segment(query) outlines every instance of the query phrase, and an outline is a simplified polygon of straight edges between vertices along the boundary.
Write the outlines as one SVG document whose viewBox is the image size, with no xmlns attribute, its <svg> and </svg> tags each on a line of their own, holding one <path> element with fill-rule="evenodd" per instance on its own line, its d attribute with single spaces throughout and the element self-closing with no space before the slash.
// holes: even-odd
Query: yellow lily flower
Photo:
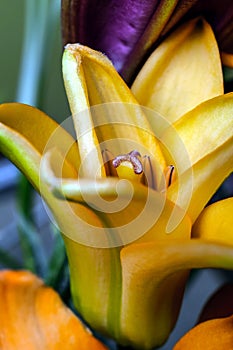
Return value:
<svg viewBox="0 0 233 350">
<path fill-rule="evenodd" d="M 76 307 L 88 323 L 97 330 L 116 339 L 119 343 L 142 349 L 150 349 L 165 342 L 176 322 L 189 269 L 204 267 L 233 268 L 233 249 L 232 242 L 227 235 L 225 241 L 211 240 L 212 230 L 208 229 L 209 236 L 192 239 L 191 228 L 209 199 L 232 169 L 233 94 L 223 95 L 221 67 L 218 50 L 211 28 L 202 20 L 195 20 L 181 27 L 153 53 L 135 80 L 131 92 L 105 56 L 95 51 L 77 44 L 67 46 L 64 54 L 63 71 L 66 89 L 73 117 L 77 140 L 43 113 L 34 108 L 19 104 L 8 104 L 0 106 L 0 150 L 22 170 L 46 200 L 63 234 L 70 266 L 72 295 Z"/>
</svg>

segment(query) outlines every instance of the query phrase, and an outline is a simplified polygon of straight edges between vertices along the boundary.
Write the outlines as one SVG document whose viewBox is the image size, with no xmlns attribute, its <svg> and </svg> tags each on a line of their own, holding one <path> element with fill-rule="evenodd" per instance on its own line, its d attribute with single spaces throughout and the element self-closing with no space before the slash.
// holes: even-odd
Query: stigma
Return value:
<svg viewBox="0 0 233 350">
<path fill-rule="evenodd" d="M 138 175 L 142 173 L 143 171 L 143 166 L 139 158 L 137 157 L 141 157 L 140 153 L 138 151 L 134 150 L 130 152 L 129 153 L 120 155 L 114 158 L 112 162 L 113 166 L 116 168 L 117 168 L 123 163 L 129 163 L 132 165 L 134 173 Z"/>
</svg>

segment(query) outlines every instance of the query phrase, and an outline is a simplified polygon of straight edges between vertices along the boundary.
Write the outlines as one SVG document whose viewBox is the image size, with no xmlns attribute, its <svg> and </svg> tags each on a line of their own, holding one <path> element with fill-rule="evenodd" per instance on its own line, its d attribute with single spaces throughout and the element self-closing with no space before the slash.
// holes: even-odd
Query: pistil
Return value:
<svg viewBox="0 0 233 350">
<path fill-rule="evenodd" d="M 134 150 L 129 153 L 120 155 L 114 158 L 112 162 L 113 166 L 116 168 L 118 168 L 122 163 L 127 162 L 131 163 L 135 174 L 139 175 L 140 174 L 143 172 L 143 167 L 141 161 L 137 158 L 142 156 L 140 154 L 138 151 Z"/>
</svg>

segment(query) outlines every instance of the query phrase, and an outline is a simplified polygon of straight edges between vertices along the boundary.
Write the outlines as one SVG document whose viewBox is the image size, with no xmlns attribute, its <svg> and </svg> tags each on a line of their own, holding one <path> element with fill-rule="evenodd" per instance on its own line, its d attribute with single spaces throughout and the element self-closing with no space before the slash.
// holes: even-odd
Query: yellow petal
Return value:
<svg viewBox="0 0 233 350">
<path fill-rule="evenodd" d="M 226 177 L 232 172 L 233 168 L 232 160 L 233 152 L 233 143 L 231 138 L 230 140 L 214 151 L 194 164 L 193 168 L 189 169 L 182 174 L 177 181 L 174 182 L 168 189 L 167 194 L 168 198 L 186 211 L 193 222 L 193 224 L 207 203 Z"/>
<path fill-rule="evenodd" d="M 107 224 L 103 215 L 98 215 L 95 207 L 91 202 L 89 207 L 84 203 L 75 203 L 71 201 L 62 200 L 54 197 L 50 187 L 59 186 L 61 179 L 55 177 L 54 171 L 59 171 L 63 163 L 63 157 L 58 156 L 58 151 L 52 150 L 43 157 L 41 168 L 41 176 L 42 194 L 46 200 L 61 231 L 65 242 L 69 263 L 71 278 L 71 286 L 74 305 L 84 318 L 88 322 L 97 330 L 107 332 L 114 322 L 118 323 L 118 319 L 114 311 L 119 309 L 120 282 L 116 286 L 116 282 L 120 281 L 120 268 L 118 248 L 106 249 L 113 246 L 114 237 L 111 237 L 111 232 L 108 233 Z M 97 192 L 94 197 L 99 198 Z M 74 182 L 79 183 L 77 178 Z"/>
<path fill-rule="evenodd" d="M 196 19 L 191 21 L 179 28 L 160 45 L 149 58 L 137 77 L 132 87 L 132 91 L 142 105 L 149 107 L 158 112 L 172 122 L 178 119 L 184 114 L 202 102 L 223 93 L 223 86 L 221 64 L 217 44 L 211 28 L 205 20 L 201 19 Z"/>
<path fill-rule="evenodd" d="M 0 151 L 19 168 L 38 191 L 39 191 L 39 174 L 41 154 L 34 148 L 32 144 L 27 141 L 24 137 L 5 125 L 0 123 Z"/>
<path fill-rule="evenodd" d="M 175 163 L 176 168 L 180 174 L 198 161 L 214 151 L 223 144 L 232 139 L 233 133 L 233 117 L 232 113 L 233 105 L 233 93 L 229 93 L 218 97 L 216 97 L 201 104 L 186 114 L 178 121 L 171 126 L 167 128 L 161 137 L 162 142 L 172 155 L 168 162 Z M 185 162 L 184 157 L 180 157 L 181 153 L 184 149 L 189 158 Z"/>
<path fill-rule="evenodd" d="M 41 156 L 46 145 L 51 147 L 57 144 L 59 151 L 54 152 L 54 157 L 51 161 L 53 170 L 61 175 L 66 160 L 64 155 L 71 146 L 71 151 L 67 156 L 67 161 L 77 162 L 77 166 L 79 166 L 77 149 L 73 149 L 74 140 L 62 129 L 56 133 L 57 129 L 57 124 L 49 119 L 46 125 L 46 115 L 44 124 L 44 115 L 35 109 L 27 106 L 19 105 L 10 105 L 5 107 L 4 112 L 1 116 L 1 120 L 11 126 L 9 127 L 1 123 L 0 132 L 2 150 L 27 176 L 38 190 L 41 190 L 44 197 L 59 225 L 65 236 L 66 241 L 71 242 L 71 247 L 75 246 L 82 247 L 74 251 L 73 259 L 76 257 L 85 245 L 95 244 L 95 240 L 96 228 L 102 228 L 103 224 L 94 212 L 82 205 L 69 203 L 55 199 L 48 187 L 39 177 L 40 164 Z M 96 279 L 99 280 L 99 293 L 97 288 L 91 288 L 93 298 L 88 299 L 87 308 L 90 302 L 101 321 L 101 325 L 108 320 L 108 316 L 110 305 L 109 291 L 113 290 L 115 294 L 114 283 L 110 277 L 117 274 L 115 263 L 111 264 L 112 254 L 109 250 L 103 249 L 100 260 L 98 250 L 87 247 L 87 253 L 83 254 L 85 258 L 86 266 L 91 266 L 96 268 L 92 275 L 97 278 L 92 280 L 98 285 Z M 71 162 L 68 162 L 64 175 L 68 177 L 77 177 L 77 173 Z M 71 277 L 74 282 L 76 277 L 73 278 L 73 266 L 75 277 L 80 264 L 73 265 L 70 257 Z M 82 343 L 85 349 L 95 346 L 91 342 L 85 342 L 82 338 Z M 81 291 L 83 285 L 86 289 L 85 278 L 83 282 L 78 281 L 78 285 Z M 69 239 L 70 236 L 79 243 L 76 243 Z M 13 345 L 12 350 L 21 347 Z M 38 137 L 42 128 L 42 133 L 41 138 Z M 82 345 L 78 346 L 75 342 L 75 346 L 81 349 Z M 90 280 L 88 277 L 88 287 L 90 287 Z M 103 241 L 105 237 L 102 231 L 102 240 Z M 83 271 L 83 259 L 82 264 L 80 271 Z M 67 243 L 68 256 L 70 251 Z M 106 297 L 105 297 L 102 290 L 106 291 Z M 90 271 L 87 271 L 86 276 L 89 276 Z M 60 153 L 63 149 L 64 145 L 64 153 Z M 42 346 L 43 350 L 48 347 Z M 99 268 L 101 264 L 101 275 Z M 48 140 L 52 141 L 47 145 Z M 103 300 L 103 304 L 98 301 Z M 12 129 L 14 126 L 17 131 Z M 96 263 L 98 257 L 98 266 Z M 54 126 L 49 129 L 50 125 Z"/>
<path fill-rule="evenodd" d="M 120 331 L 121 336 L 120 342 L 142 349 L 150 349 L 163 343 L 169 335 L 176 321 L 180 306 L 187 276 L 187 271 L 192 268 L 217 267 L 233 269 L 233 248 L 226 245 L 216 244 L 201 240 L 186 240 L 160 240 L 153 242 L 137 244 L 133 244 L 122 249 L 121 253 L 122 271 L 122 304 L 121 308 Z"/>
<path fill-rule="evenodd" d="M 162 136 L 162 140 L 173 156 L 171 161 L 175 166 L 178 173 L 178 179 L 169 187 L 167 192 L 168 198 L 187 211 L 193 222 L 194 222 L 210 198 L 233 169 L 232 157 L 233 155 L 233 119 L 232 115 L 233 101 L 233 94 L 231 93 L 205 102 L 191 111 L 181 118 L 174 126 L 176 132 L 171 128 Z M 190 159 L 186 158 L 180 156 L 185 149 Z"/>
<path fill-rule="evenodd" d="M 66 350 L 77 349 L 81 350 L 92 349 L 104 350 L 106 347 L 93 337 L 90 331 L 86 329 L 79 319 L 65 306 L 57 293 L 50 288 L 45 286 L 41 280 L 29 272 L 25 271 L 2 271 L 0 274 L 0 307 L 1 311 L 0 316 L 0 339 L 1 348 L 12 350 L 18 349 L 37 350 L 41 349 L 55 350 L 62 349 Z"/>
<path fill-rule="evenodd" d="M 233 316 L 229 316 L 231 317 L 215 319 L 204 322 L 198 325 L 192 329 L 183 337 L 179 341 L 172 350 L 195 350 L 204 349 L 208 350 L 225 349 L 231 349 L 233 342 Z"/>
<path fill-rule="evenodd" d="M 105 173 L 102 161 L 101 151 L 98 144 L 98 140 L 95 132 L 91 114 L 89 108 L 90 107 L 89 102 L 87 87 L 83 70 L 81 56 L 76 51 L 74 45 L 68 45 L 64 51 L 63 60 L 63 75 L 67 94 L 72 114 L 77 137 L 79 150 L 82 162 L 82 172 L 79 176 L 88 177 L 101 177 L 105 175 Z"/>
<path fill-rule="evenodd" d="M 54 144 L 50 144 L 50 147 L 58 145 L 61 150 L 64 149 L 66 153 L 69 149 L 70 151 L 67 155 L 68 159 L 73 163 L 75 167 L 79 168 L 79 156 L 78 151 L 74 143 L 74 139 L 61 127 L 52 119 L 45 114 L 41 111 L 33 107 L 24 104 L 16 103 L 9 103 L 0 105 L 0 123 L 5 125 L 14 130 L 23 136 L 29 142 L 35 147 L 40 154 L 42 154 L 48 142 L 52 135 Z M 56 135 L 54 134 L 56 130 Z"/>
<path fill-rule="evenodd" d="M 75 141 L 68 133 L 53 120 L 45 114 L 37 109 L 26 105 L 14 103 L 0 105 L 0 136 L 1 140 L 0 145 L 1 152 L 6 156 L 24 173 L 37 189 L 39 192 L 39 179 L 40 163 L 41 157 L 45 149 L 52 147 L 57 144 L 60 150 L 64 155 L 72 166 L 66 169 L 68 177 L 77 177 L 77 172 L 79 165 L 79 156 Z"/>
<path fill-rule="evenodd" d="M 202 238 L 207 240 L 220 242 L 228 244 L 233 246 L 233 215 L 232 217 L 233 209 L 233 197 L 227 199 L 219 201 L 205 208 L 201 214 L 198 218 L 193 228 L 192 234 L 194 238 Z"/>
<path fill-rule="evenodd" d="M 165 165 L 164 160 L 157 141 L 152 132 L 149 124 L 138 103 L 125 83 L 118 74 L 109 60 L 103 54 L 78 44 L 73 44 L 66 47 L 63 66 L 64 76 L 67 93 L 70 103 L 79 142 L 80 153 L 84 159 L 88 153 L 93 152 L 93 163 L 90 159 L 90 164 L 88 178 L 95 168 L 100 168 L 100 151 L 96 146 L 100 142 L 102 150 L 107 149 L 116 156 L 120 154 L 125 154 L 135 149 L 144 155 L 148 153 L 156 158 L 163 168 Z M 93 107 L 84 113 L 79 112 L 86 109 L 90 106 L 89 105 Z M 97 155 L 96 157 L 93 148 L 97 148 Z"/>
<path fill-rule="evenodd" d="M 121 265 L 119 256 L 121 247 L 117 248 L 109 245 L 109 249 L 94 248 L 80 245 L 71 240 L 65 239 L 66 247 L 68 254 L 71 276 L 72 289 L 75 306 L 87 322 L 89 323 L 96 329 L 107 334 L 117 340 L 122 339 L 121 322 L 121 298 L 122 294 Z M 172 238 L 189 237 L 190 229 L 190 221 L 185 217 L 180 224 L 170 234 L 166 234 L 166 226 L 173 207 L 168 205 L 149 232 L 144 232 L 146 219 L 139 220 L 139 223 L 131 224 L 130 219 L 133 221 L 133 213 L 140 215 L 139 209 L 143 207 L 138 201 L 134 200 L 125 211 L 121 211 L 117 213 L 105 215 L 102 212 L 100 215 L 106 226 L 105 231 L 109 231 L 109 236 L 119 235 L 124 243 L 133 239 L 133 235 L 144 234 L 142 238 L 137 241 L 148 241 L 154 240 L 158 241 L 161 237 L 165 240 L 172 240 Z M 148 220 L 153 214 L 152 207 L 150 212 L 146 213 Z M 98 234 L 98 228 L 93 228 L 93 234 Z M 154 206 L 154 214 L 158 208 Z M 83 234 L 87 233 L 83 230 Z M 137 226 L 138 231 L 135 231 Z"/>
<path fill-rule="evenodd" d="M 69 263 L 71 278 L 71 283 L 72 299 L 77 310 L 88 323 L 91 324 L 92 328 L 106 335 L 113 337 L 117 335 L 119 324 L 119 317 L 121 290 L 121 270 L 119 254 L 119 248 L 115 248 L 107 249 L 105 248 L 86 246 L 64 237 Z M 81 234 L 86 235 L 83 229 Z M 95 233 L 93 227 L 93 236 Z"/>
<path fill-rule="evenodd" d="M 59 169 L 58 163 L 63 164 L 63 157 L 58 157 L 55 149 L 44 156 L 41 168 L 41 175 L 42 183 L 45 188 L 43 193 L 63 234 L 70 267 L 72 292 L 74 305 L 86 320 L 96 329 L 100 331 L 110 332 L 110 328 L 115 328 L 114 323 L 118 323 L 120 292 L 120 279 L 119 244 L 114 246 L 114 233 L 111 237 L 112 232 L 108 232 L 108 224 L 104 215 L 97 215 L 95 204 L 95 197 L 99 198 L 98 193 L 94 192 L 94 201 L 88 202 L 89 206 L 83 201 L 79 203 L 58 199 L 54 197 L 50 189 L 59 185 L 61 179 L 55 177 L 53 163 Z M 84 194 L 81 190 L 81 197 L 90 199 L 89 195 L 88 182 L 91 183 L 90 179 L 83 179 L 84 183 Z M 107 187 L 108 189 L 108 180 L 105 179 Z M 78 179 L 73 183 L 79 183 Z M 91 188 L 95 191 L 95 185 Z"/>
</svg>

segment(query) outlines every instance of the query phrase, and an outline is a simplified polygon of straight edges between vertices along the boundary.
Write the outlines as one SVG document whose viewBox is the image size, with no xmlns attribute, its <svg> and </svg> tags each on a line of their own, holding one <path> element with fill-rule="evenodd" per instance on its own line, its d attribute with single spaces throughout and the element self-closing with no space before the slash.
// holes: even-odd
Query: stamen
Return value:
<svg viewBox="0 0 233 350">
<path fill-rule="evenodd" d="M 112 161 L 114 158 L 113 154 L 109 151 L 109 150 L 106 149 L 102 150 L 102 156 L 104 164 L 106 175 L 107 176 L 119 177 L 116 170 L 112 163 Z"/>
<path fill-rule="evenodd" d="M 143 170 L 143 167 L 141 161 L 137 158 L 141 156 L 139 152 L 135 150 L 134 150 L 130 152 L 130 153 L 117 156 L 114 160 L 113 158 L 112 164 L 115 168 L 119 167 L 121 163 L 125 162 L 129 162 L 132 164 L 133 168 L 135 174 L 141 174 Z"/>
<path fill-rule="evenodd" d="M 154 190 L 161 191 L 159 183 L 160 181 L 157 174 L 157 171 L 160 171 L 156 165 L 152 160 L 150 156 L 143 156 L 142 161 L 138 158 L 142 156 L 138 151 L 134 150 L 126 154 L 122 154 L 116 157 L 112 160 L 112 155 L 107 149 L 103 153 L 103 158 L 105 163 L 106 175 L 117 176 L 113 175 L 113 169 L 118 168 L 121 164 L 125 162 L 129 162 L 133 168 L 135 174 L 139 174 L 143 173 L 141 179 L 140 177 L 140 182 Z M 170 186 L 174 182 L 175 168 L 173 165 L 169 165 L 164 172 L 166 188 Z"/>
<path fill-rule="evenodd" d="M 169 165 L 165 170 L 165 177 L 166 187 L 168 187 L 173 183 L 174 179 L 175 171 L 175 167 L 173 165 Z"/>
<path fill-rule="evenodd" d="M 142 183 L 147 186 L 155 190 L 157 190 L 158 186 L 157 181 L 155 165 L 154 167 L 153 165 L 150 157 L 146 155 L 147 156 L 144 156 L 142 160 L 143 166 L 143 172 Z"/>
</svg>

